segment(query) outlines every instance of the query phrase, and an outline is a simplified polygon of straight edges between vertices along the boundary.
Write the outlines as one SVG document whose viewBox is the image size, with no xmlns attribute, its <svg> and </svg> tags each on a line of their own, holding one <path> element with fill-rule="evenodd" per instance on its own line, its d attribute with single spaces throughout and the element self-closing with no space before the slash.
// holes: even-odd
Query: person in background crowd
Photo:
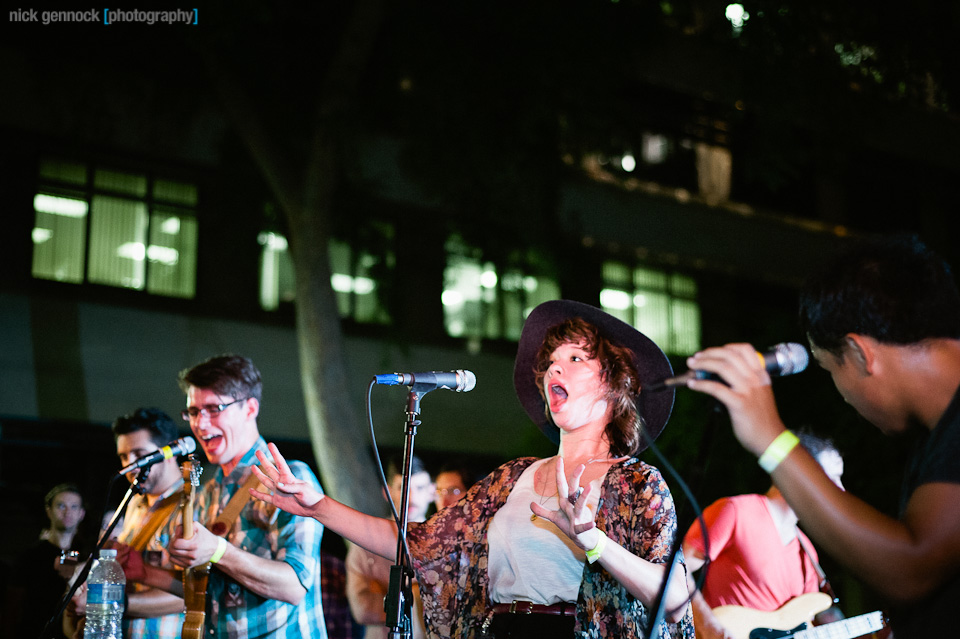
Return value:
<svg viewBox="0 0 960 639">
<path fill-rule="evenodd" d="M 452 461 L 442 465 L 435 478 L 436 492 L 435 504 L 438 511 L 456 503 L 465 495 L 467 490 L 475 481 L 474 475 L 466 463 L 458 461 Z"/>
<path fill-rule="evenodd" d="M 12 637 L 38 637 L 56 611 L 65 593 L 69 578 L 73 574 L 76 562 L 71 560 L 61 566 L 60 559 L 63 554 L 75 551 L 79 561 L 85 561 L 96 542 L 81 531 L 81 525 L 86 514 L 84 500 L 76 484 L 62 483 L 52 488 L 44 497 L 44 508 L 48 522 L 32 545 L 22 550 L 13 563 L 11 577 L 15 580 L 7 584 L 4 600 L 4 613 L 6 629 Z M 59 622 L 52 627 L 59 629 Z"/>
<path fill-rule="evenodd" d="M 692 573 L 688 580 L 691 593 L 697 639 L 737 639 L 712 610 L 720 606 L 735 605 L 766 612 L 774 611 L 801 594 L 821 591 L 821 580 L 818 573 L 819 559 L 810 541 L 797 526 L 798 518 L 774 484 L 764 495 L 748 494 L 720 499 L 703 511 L 709 543 L 710 565 L 700 593 L 695 591 Z M 831 441 L 804 431 L 797 431 L 800 443 L 820 464 L 831 479 L 842 488 L 843 459 Z M 703 532 L 698 520 L 685 535 L 683 550 L 690 573 L 699 570 L 707 560 Z"/>
<path fill-rule="evenodd" d="M 369 552 L 356 545 L 352 545 L 347 554 L 346 562 L 347 574 L 347 594 L 353 616 L 358 622 L 366 626 L 365 639 L 387 639 L 389 633 L 386 624 L 384 601 L 389 589 L 390 569 L 396 558 L 388 559 Z M 411 462 L 407 515 L 410 522 L 421 522 L 426 519 L 427 511 L 435 494 L 433 481 L 419 457 L 414 456 Z M 401 505 L 403 476 L 402 459 L 393 457 L 387 464 L 386 474 L 390 497 L 397 509 Z M 412 633 L 413 639 L 423 639 L 426 635 L 423 619 L 422 605 L 418 585 L 413 583 Z"/>
<path fill-rule="evenodd" d="M 364 635 L 364 627 L 355 621 L 351 613 L 346 591 L 346 566 L 345 562 L 347 551 L 346 544 L 340 536 L 326 529 L 321 544 L 321 581 L 324 618 L 328 639 L 362 639 Z"/>
</svg>

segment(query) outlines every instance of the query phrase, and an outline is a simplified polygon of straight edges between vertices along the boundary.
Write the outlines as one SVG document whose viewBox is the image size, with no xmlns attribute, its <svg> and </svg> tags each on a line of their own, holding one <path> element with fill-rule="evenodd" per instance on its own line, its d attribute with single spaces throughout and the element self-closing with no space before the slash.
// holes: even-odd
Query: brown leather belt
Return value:
<svg viewBox="0 0 960 639">
<path fill-rule="evenodd" d="M 541 605 L 526 601 L 514 601 L 511 603 L 501 603 L 493 605 L 493 614 L 540 614 L 560 616 L 574 616 L 576 613 L 576 604 L 566 602 L 562 602 L 550 605 Z"/>
</svg>

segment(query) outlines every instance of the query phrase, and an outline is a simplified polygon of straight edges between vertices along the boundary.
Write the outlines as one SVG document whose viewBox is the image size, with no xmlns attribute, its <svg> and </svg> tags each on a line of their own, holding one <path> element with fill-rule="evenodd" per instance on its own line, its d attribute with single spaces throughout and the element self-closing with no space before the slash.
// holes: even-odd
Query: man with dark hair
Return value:
<svg viewBox="0 0 960 639">
<path fill-rule="evenodd" d="M 215 357 L 181 373 L 179 382 L 186 395 L 186 408 L 182 413 L 210 462 L 218 467 L 213 477 L 202 486 L 197 497 L 197 521 L 193 538 L 176 537 L 167 548 L 175 563 L 187 569 L 212 563 L 207 592 L 208 605 L 203 636 L 213 639 L 297 639 L 305 637 L 325 639 L 326 633 L 321 605 L 320 548 L 323 526 L 314 519 L 292 516 L 262 502 L 250 500 L 249 490 L 257 484 L 250 467 L 256 463 L 255 451 L 270 454 L 257 426 L 262 390 L 261 374 L 248 358 L 230 355 Z M 291 462 L 293 473 L 319 490 L 319 483 L 306 463 Z"/>
<path fill-rule="evenodd" d="M 117 541 L 142 555 L 144 563 L 166 570 L 175 569 L 165 548 L 172 538 L 180 521 L 179 508 L 182 498 L 183 480 L 176 456 L 128 474 L 127 479 L 132 482 L 137 479 L 139 492 L 129 500 Z M 175 639 L 180 637 L 184 616 L 184 603 L 182 597 L 135 581 L 128 590 L 128 599 L 124 615 L 123 630 L 125 639 Z M 155 408 L 138 408 L 130 414 L 116 418 L 112 427 L 118 457 L 122 468 L 157 451 L 177 438 L 179 433 L 173 420 L 162 410 Z M 74 606 L 65 619 L 65 633 L 72 635 L 79 620 L 74 617 L 85 612 L 85 591 L 82 587 L 74 597 Z"/>
<path fill-rule="evenodd" d="M 444 463 L 440 468 L 435 477 L 436 493 L 435 500 L 437 511 L 456 503 L 465 495 L 467 490 L 476 482 L 476 474 L 464 460 L 455 459 Z"/>
<path fill-rule="evenodd" d="M 390 570 L 393 562 L 352 544 L 346 556 L 346 590 L 351 612 L 357 622 L 366 626 L 364 637 L 368 639 L 386 638 L 388 634 L 383 598 L 388 594 Z M 424 522 L 436 490 L 429 473 L 419 457 L 413 456 L 411 463 L 411 475 L 409 483 L 408 522 Z M 386 474 L 389 490 L 389 495 L 397 509 L 401 507 L 403 474 L 402 456 L 393 456 L 388 460 Z M 414 599 L 412 609 L 412 635 L 414 639 L 425 638 L 422 607 L 418 589 L 414 583 Z"/>
<path fill-rule="evenodd" d="M 712 612 L 719 606 L 734 605 L 765 612 L 777 610 L 799 595 L 820 591 L 818 556 L 804 533 L 797 528 L 798 518 L 776 486 L 772 484 L 765 494 L 746 494 L 719 499 L 702 512 L 709 546 L 709 569 L 700 592 L 694 592 L 695 581 L 692 574 L 708 561 L 703 529 L 696 520 L 684 537 L 683 550 L 688 568 L 688 584 L 691 590 L 697 639 L 732 639 L 737 634 Z M 796 431 L 803 448 L 818 461 L 826 474 L 842 488 L 843 459 L 830 440 L 819 437 L 808 431 Z"/>
<path fill-rule="evenodd" d="M 149 467 L 129 474 L 127 479 L 139 478 L 142 495 L 133 496 L 127 508 L 118 541 L 144 553 L 144 562 L 167 569 L 174 568 L 164 548 L 170 541 L 180 520 L 178 507 L 182 499 L 183 477 L 176 457 L 172 457 Z M 135 584 L 128 597 L 124 623 L 124 638 L 129 639 L 175 639 L 180 636 L 184 605 L 181 597 L 141 584 Z M 164 412 L 156 408 L 139 408 L 132 413 L 116 419 L 112 427 L 121 466 L 126 466 L 145 456 L 153 453 L 175 440 L 180 435 L 174 421 Z"/>
<path fill-rule="evenodd" d="M 750 345 L 738 344 L 704 350 L 687 360 L 690 368 L 719 374 L 726 384 L 708 380 L 691 380 L 688 387 L 710 394 L 727 405 L 737 440 L 755 455 L 818 544 L 889 601 L 894 634 L 900 639 L 948 636 L 955 634 L 954 610 L 960 598 L 960 322 L 960 292 L 946 263 L 917 240 L 894 239 L 865 242 L 829 264 L 823 273 L 812 279 L 801 297 L 801 321 L 809 337 L 813 357 L 830 375 L 843 398 L 883 433 L 907 439 L 910 450 L 902 486 L 899 518 L 891 518 L 834 485 L 816 462 L 784 427 L 775 405 L 768 375 Z"/>
</svg>

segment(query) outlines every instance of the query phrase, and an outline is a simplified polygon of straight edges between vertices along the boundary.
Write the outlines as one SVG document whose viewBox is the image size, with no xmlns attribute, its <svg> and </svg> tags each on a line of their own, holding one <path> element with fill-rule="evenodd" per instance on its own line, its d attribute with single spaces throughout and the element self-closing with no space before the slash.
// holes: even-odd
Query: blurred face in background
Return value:
<svg viewBox="0 0 960 639">
<path fill-rule="evenodd" d="M 437 509 L 440 510 L 457 502 L 465 493 L 467 488 L 458 472 L 450 471 L 438 473 L 436 480 L 436 496 L 435 500 Z"/>
<path fill-rule="evenodd" d="M 68 491 L 57 494 L 53 499 L 50 505 L 46 507 L 46 512 L 50 522 L 51 528 L 57 531 L 74 531 L 86 515 L 82 503 L 82 498 L 78 493 Z"/>
<path fill-rule="evenodd" d="M 424 471 L 412 475 L 410 479 L 408 508 L 407 510 L 408 522 L 421 522 L 426 520 L 427 511 L 435 496 L 435 487 L 428 472 Z M 398 510 L 401 504 L 403 475 L 394 475 L 390 480 L 390 494 Z"/>
</svg>

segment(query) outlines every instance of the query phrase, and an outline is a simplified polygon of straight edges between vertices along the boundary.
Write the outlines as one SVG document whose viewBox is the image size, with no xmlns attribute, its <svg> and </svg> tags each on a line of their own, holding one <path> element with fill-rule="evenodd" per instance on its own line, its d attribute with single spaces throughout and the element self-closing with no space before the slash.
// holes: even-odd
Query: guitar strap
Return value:
<svg viewBox="0 0 960 639">
<path fill-rule="evenodd" d="M 243 508 L 251 498 L 250 489 L 254 488 L 261 492 L 264 488 L 256 476 L 251 470 L 249 475 L 242 485 L 233 496 L 215 520 L 210 529 L 215 534 L 222 537 L 226 537 Z"/>
<path fill-rule="evenodd" d="M 166 522 L 176 509 L 180 503 L 182 496 L 180 492 L 175 492 L 162 500 L 148 518 L 146 524 L 141 527 L 128 545 L 135 551 L 143 551 L 146 547 L 152 537 L 163 523 Z"/>
<path fill-rule="evenodd" d="M 187 609 L 181 632 L 182 639 L 203 639 L 208 602 L 206 596 L 207 580 L 211 564 L 208 563 L 189 570 L 184 577 L 184 597 Z M 252 470 L 246 480 L 234 494 L 210 526 L 210 531 L 225 539 L 243 508 L 251 498 L 250 489 L 265 490 Z M 237 597 L 228 590 L 226 606 L 231 607 L 231 597 Z M 196 575 L 187 577 L 191 571 L 197 571 Z"/>
<path fill-rule="evenodd" d="M 800 544 L 802 552 L 806 554 L 810 559 L 819 578 L 819 585 L 820 591 L 829 595 L 832 599 L 834 604 L 839 602 L 825 573 L 820 565 L 816 560 L 811 548 L 809 546 L 809 542 L 804 535 L 802 535 L 798 528 L 797 533 L 797 538 Z"/>
</svg>

